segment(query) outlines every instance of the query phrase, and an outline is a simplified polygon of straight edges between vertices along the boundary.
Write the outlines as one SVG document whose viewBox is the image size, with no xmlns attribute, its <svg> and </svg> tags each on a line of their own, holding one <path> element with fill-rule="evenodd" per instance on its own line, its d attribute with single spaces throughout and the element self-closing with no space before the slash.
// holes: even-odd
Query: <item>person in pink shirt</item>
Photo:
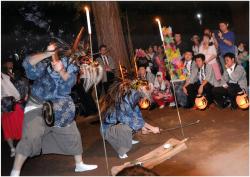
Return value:
<svg viewBox="0 0 250 177">
<path fill-rule="evenodd" d="M 216 49 L 214 45 L 210 45 L 210 40 L 209 36 L 205 34 L 202 41 L 199 49 L 199 53 L 204 54 L 205 56 L 205 63 L 211 65 L 215 74 L 215 77 L 217 81 L 221 80 L 222 75 L 221 74 L 219 65 L 217 61 L 217 53 Z"/>
</svg>

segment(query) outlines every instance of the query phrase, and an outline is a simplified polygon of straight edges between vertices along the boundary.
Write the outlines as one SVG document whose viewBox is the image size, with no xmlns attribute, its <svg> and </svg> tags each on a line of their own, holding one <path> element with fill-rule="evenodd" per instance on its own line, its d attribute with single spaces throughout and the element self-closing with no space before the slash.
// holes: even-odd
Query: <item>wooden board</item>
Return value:
<svg viewBox="0 0 250 177">
<path fill-rule="evenodd" d="M 114 176 L 120 171 L 125 168 L 130 166 L 139 165 L 150 169 L 159 164 L 172 157 L 178 153 L 188 148 L 187 147 L 185 143 L 185 141 L 187 141 L 187 139 L 185 139 L 181 141 L 177 140 L 178 139 L 171 138 L 162 145 L 152 151 L 137 159 L 133 161 L 124 163 L 123 165 L 119 166 L 115 166 L 111 168 L 111 174 Z M 172 145 L 171 148 L 166 149 L 164 148 L 164 144 L 168 144 L 167 143 Z"/>
</svg>

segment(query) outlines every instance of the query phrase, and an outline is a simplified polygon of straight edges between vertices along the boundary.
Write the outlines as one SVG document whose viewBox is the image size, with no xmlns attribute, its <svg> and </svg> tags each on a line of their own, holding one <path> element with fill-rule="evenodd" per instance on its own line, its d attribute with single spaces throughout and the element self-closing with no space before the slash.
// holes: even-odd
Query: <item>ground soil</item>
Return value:
<svg viewBox="0 0 250 177">
<path fill-rule="evenodd" d="M 189 148 L 168 160 L 152 169 L 160 175 L 170 175 L 168 176 L 183 175 L 185 176 L 190 175 L 249 175 L 249 118 L 248 111 L 226 109 L 221 110 L 213 106 L 204 111 L 188 109 L 180 109 L 181 118 L 183 122 L 188 123 L 200 120 L 200 124 L 184 128 L 184 137 L 190 137 L 186 143 Z M 107 175 L 102 140 L 99 131 L 99 122 L 86 122 L 83 117 L 79 117 L 77 121 L 80 132 L 83 140 L 84 154 L 83 154 L 85 163 L 98 164 L 98 169 L 89 172 L 77 173 L 74 172 L 74 161 L 72 157 L 59 155 L 44 155 L 29 159 L 24 166 L 21 175 L 33 176 L 34 175 L 72 175 L 90 176 L 92 175 L 101 176 Z M 135 159 L 149 152 L 162 144 L 171 138 L 183 139 L 180 129 L 169 132 L 165 132 L 157 135 L 153 134 L 145 135 L 138 134 L 133 138 L 141 142 L 133 146 L 132 150 L 128 154 L 128 158 L 123 160 L 119 159 L 117 155 L 110 145 L 106 142 L 109 165 L 109 168 Z M 143 111 L 144 119 L 153 125 L 163 128 L 173 127 L 178 125 L 178 119 L 176 109 L 166 108 L 160 110 L 157 108 L 151 111 Z M 1 171 L 2 175 L 9 175 L 13 160 L 9 156 L 9 150 L 6 143 L 2 141 Z"/>
</svg>

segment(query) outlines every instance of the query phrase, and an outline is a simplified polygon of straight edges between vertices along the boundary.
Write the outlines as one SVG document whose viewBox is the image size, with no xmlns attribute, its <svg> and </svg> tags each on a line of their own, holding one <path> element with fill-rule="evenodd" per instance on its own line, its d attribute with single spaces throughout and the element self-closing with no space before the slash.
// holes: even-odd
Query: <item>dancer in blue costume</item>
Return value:
<svg viewBox="0 0 250 177">
<path fill-rule="evenodd" d="M 127 152 L 131 149 L 132 145 L 139 142 L 132 139 L 133 134 L 141 130 L 145 133 L 150 131 L 154 133 L 159 133 L 160 131 L 158 127 L 152 126 L 144 121 L 141 111 L 138 105 L 140 101 L 142 101 L 150 95 L 151 91 L 148 87 L 148 85 L 140 84 L 142 85 L 137 85 L 137 89 L 132 88 L 131 80 L 124 80 L 124 81 L 113 84 L 109 91 L 107 95 L 101 99 L 101 106 L 103 113 L 104 120 L 103 121 L 103 130 L 101 127 L 101 132 L 105 139 L 108 141 L 118 154 L 120 158 L 124 158 L 128 157 Z"/>
<path fill-rule="evenodd" d="M 39 53 L 26 57 L 23 63 L 23 68 L 24 66 L 28 78 L 34 81 L 31 89 L 31 93 L 25 109 L 22 138 L 18 144 L 16 150 L 16 155 L 14 165 L 10 176 L 19 176 L 21 168 L 28 157 L 39 156 L 42 150 L 42 154 L 51 154 L 49 153 L 57 154 L 70 155 L 74 156 L 75 162 L 76 163 L 75 172 L 81 172 L 97 168 L 97 165 L 88 165 L 83 163 L 82 154 L 82 143 L 79 131 L 74 120 L 75 114 L 75 106 L 70 95 L 71 89 L 76 82 L 76 75 L 78 72 L 78 67 L 74 64 L 69 62 L 69 57 L 59 57 L 57 50 L 56 44 L 52 43 L 48 47 L 46 52 Z M 42 115 L 42 111 L 43 103 L 50 100 L 53 104 L 53 108 L 55 120 L 54 126 L 50 127 L 46 125 Z M 44 59 L 50 59 L 47 61 Z"/>
</svg>

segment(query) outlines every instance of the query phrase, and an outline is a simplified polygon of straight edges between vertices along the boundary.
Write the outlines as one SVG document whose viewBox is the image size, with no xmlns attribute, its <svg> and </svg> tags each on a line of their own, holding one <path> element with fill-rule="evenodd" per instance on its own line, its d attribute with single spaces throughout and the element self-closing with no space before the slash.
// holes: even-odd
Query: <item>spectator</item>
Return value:
<svg viewBox="0 0 250 177">
<path fill-rule="evenodd" d="M 103 72 L 104 70 L 102 82 L 99 84 L 98 89 L 98 95 L 100 96 L 102 92 L 103 88 L 104 90 L 104 92 L 107 93 L 107 91 L 109 88 L 109 87 L 113 82 L 115 75 L 115 64 L 112 58 L 110 58 L 112 57 L 107 55 L 107 46 L 106 45 L 102 45 L 99 47 L 100 57 L 96 59 L 103 67 Z"/>
<path fill-rule="evenodd" d="M 223 56 L 227 53 L 231 53 L 235 54 L 235 45 L 234 47 L 235 40 L 235 36 L 233 32 L 231 31 L 229 31 L 229 26 L 228 22 L 224 21 L 221 21 L 219 24 L 219 30 L 217 34 L 215 34 L 215 36 L 217 38 L 213 38 L 217 40 L 215 42 L 216 44 L 217 42 L 220 55 L 219 55 L 221 67 L 224 72 L 225 68 L 225 64 Z"/>
<path fill-rule="evenodd" d="M 213 88 L 213 93 L 215 101 L 215 102 L 219 107 L 224 108 L 230 106 L 235 109 L 237 108 L 236 101 L 236 97 L 238 92 L 244 90 L 248 92 L 246 73 L 241 65 L 238 65 L 236 62 L 235 55 L 232 53 L 226 53 L 224 56 L 225 61 L 226 65 L 225 64 L 226 69 L 223 74 L 223 81 L 220 87 L 217 87 Z M 229 97 L 230 102 L 227 102 L 227 97 Z"/>
<path fill-rule="evenodd" d="M 146 80 L 152 85 L 153 85 L 155 77 L 154 76 L 152 73 L 146 71 L 146 66 L 144 65 L 139 65 L 138 68 L 139 66 L 138 71 L 138 78 L 142 80 Z"/>
<path fill-rule="evenodd" d="M 184 53 L 184 59 L 183 57 L 182 61 L 184 65 L 184 70 L 188 80 L 194 67 L 195 67 L 195 62 L 193 60 L 193 55 L 191 47 L 188 51 L 188 48 Z M 183 81 L 175 82 L 174 87 L 175 85 L 175 92 L 177 101 L 179 105 L 183 107 L 187 107 L 187 96 L 183 91 L 182 89 L 186 81 L 185 80 Z"/>
<path fill-rule="evenodd" d="M 214 73 L 211 66 L 205 64 L 205 57 L 203 54 L 199 54 L 194 57 L 195 59 L 196 66 L 192 71 L 190 78 L 191 79 L 188 79 L 183 87 L 183 92 L 187 95 L 188 99 L 187 107 L 193 107 L 195 99 L 197 95 L 202 95 L 206 96 L 207 100 L 208 100 L 208 104 L 211 104 L 213 99 L 212 96 L 212 90 L 214 83 L 215 78 Z"/>
<path fill-rule="evenodd" d="M 237 62 L 240 64 L 246 69 L 246 65 L 247 65 L 249 60 L 249 56 L 246 46 L 247 45 L 242 42 L 240 42 L 237 49 L 238 53 Z"/>
<path fill-rule="evenodd" d="M 156 45 L 154 45 L 153 48 L 154 53 L 157 53 L 158 51 L 158 46 Z"/>
<path fill-rule="evenodd" d="M 155 59 L 155 63 L 156 63 L 158 67 L 158 71 L 162 72 L 163 73 L 163 77 L 166 78 L 166 67 L 165 62 L 166 56 L 164 50 L 165 49 L 161 46 L 159 46 L 158 49 L 158 53 Z"/>
<path fill-rule="evenodd" d="M 148 59 L 152 61 L 155 54 L 155 53 L 152 46 L 149 46 L 147 55 Z"/>
<path fill-rule="evenodd" d="M 199 53 L 200 42 L 199 41 L 200 39 L 198 35 L 193 35 L 193 38 L 192 36 L 191 40 L 193 43 L 192 48 L 192 50 L 195 56 L 196 55 Z"/>
<path fill-rule="evenodd" d="M 185 44 L 182 40 L 182 37 L 180 33 L 175 33 L 174 39 L 175 41 L 176 49 L 179 49 L 181 55 L 183 55 L 184 51 L 186 51 L 187 47 L 186 42 Z"/>
<path fill-rule="evenodd" d="M 166 80 L 163 78 L 163 74 L 160 72 L 159 71 L 156 75 L 156 77 L 154 83 L 154 92 L 152 93 L 152 97 L 153 99 L 158 105 L 160 109 L 164 108 L 166 103 L 170 103 L 170 106 L 175 106 L 174 99 L 173 95 L 172 95 L 170 86 L 170 82 Z"/>
<path fill-rule="evenodd" d="M 245 44 L 241 42 L 238 47 L 237 50 L 238 51 L 237 62 L 242 65 L 246 72 L 247 76 L 247 80 L 249 83 L 249 54 L 247 50 L 246 44 Z"/>
<path fill-rule="evenodd" d="M 10 148 L 11 154 L 10 156 L 13 157 L 15 156 L 15 148 L 13 142 L 13 140 L 20 140 L 22 135 L 22 127 L 24 115 L 23 105 L 26 100 L 27 100 L 28 96 L 28 81 L 26 81 L 22 79 L 17 79 L 17 78 L 14 72 L 13 64 L 12 60 L 8 60 L 3 61 L 3 66 L 1 74 L 1 107 L 2 117 L 1 121 L 2 125 L 4 138 L 7 142 Z"/>
<path fill-rule="evenodd" d="M 149 46 L 148 51 L 146 54 L 146 56 L 148 60 L 148 67 L 149 67 L 151 72 L 152 72 L 153 66 L 153 62 L 155 55 L 154 51 L 152 46 Z"/>
<path fill-rule="evenodd" d="M 209 36 L 209 46 L 215 45 L 214 36 L 213 38 L 214 34 L 211 30 L 212 29 L 206 28 L 205 28 L 203 32 L 203 35 L 205 35 Z M 218 47 L 216 46 L 215 46 L 216 48 Z"/>
<path fill-rule="evenodd" d="M 202 43 L 199 49 L 199 52 L 204 55 L 205 55 L 205 63 L 211 65 L 215 74 L 216 81 L 217 80 L 221 80 L 221 75 L 219 65 L 217 62 L 216 57 L 217 59 L 217 53 L 216 49 L 214 45 L 209 45 L 210 42 L 208 41 L 210 40 L 208 35 L 205 35 L 204 34 Z"/>
<path fill-rule="evenodd" d="M 187 78 L 189 78 L 191 74 L 192 69 L 195 65 L 195 62 L 193 60 L 193 54 L 191 50 L 186 50 L 184 54 L 184 58 L 182 60 L 184 64 L 184 69 L 186 70 Z"/>
</svg>

